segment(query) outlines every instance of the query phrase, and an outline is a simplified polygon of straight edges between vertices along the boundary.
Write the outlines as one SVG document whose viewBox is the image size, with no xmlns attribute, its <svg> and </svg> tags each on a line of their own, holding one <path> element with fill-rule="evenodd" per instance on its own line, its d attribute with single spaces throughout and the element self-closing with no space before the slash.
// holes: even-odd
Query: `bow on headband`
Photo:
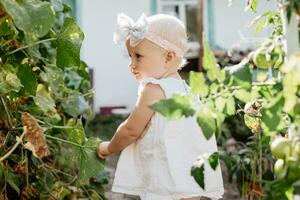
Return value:
<svg viewBox="0 0 300 200">
<path fill-rule="evenodd" d="M 114 42 L 118 44 L 121 44 L 125 42 L 128 38 L 131 46 L 136 46 L 140 41 L 144 39 L 146 34 L 148 30 L 148 25 L 145 14 L 142 14 L 140 18 L 135 22 L 128 16 L 121 12 L 118 16 L 117 22 L 118 26 L 117 30 L 114 34 Z"/>
</svg>

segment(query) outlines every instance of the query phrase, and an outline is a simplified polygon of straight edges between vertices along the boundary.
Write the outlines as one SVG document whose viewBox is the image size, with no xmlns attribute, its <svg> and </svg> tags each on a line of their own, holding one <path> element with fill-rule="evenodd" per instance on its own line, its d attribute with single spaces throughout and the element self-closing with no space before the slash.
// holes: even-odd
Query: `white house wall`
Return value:
<svg viewBox="0 0 300 200">
<path fill-rule="evenodd" d="M 94 69 L 94 85 L 95 89 L 94 104 L 94 109 L 97 113 L 100 107 L 105 106 L 126 106 L 131 109 L 134 105 L 137 96 L 138 83 L 131 74 L 128 68 L 129 60 L 125 51 L 113 43 L 112 39 L 116 26 L 116 18 L 118 13 L 123 12 L 127 14 L 136 20 L 143 12 L 147 15 L 150 15 L 151 0 L 77 0 L 77 13 L 80 25 L 85 34 L 85 38 L 82 50 L 82 58 L 90 67 Z M 241 35 L 247 38 L 253 37 L 253 28 L 248 28 L 247 26 L 253 18 L 257 15 L 250 11 L 244 12 L 245 0 L 233 0 L 232 6 L 228 8 L 228 0 L 205 0 L 212 1 L 213 10 L 212 13 L 213 24 L 214 44 L 224 49 L 229 49 L 235 46 L 244 49 L 255 46 L 254 42 L 242 43 Z M 268 9 L 274 9 L 274 1 L 259 1 L 258 14 Z M 204 20 L 204 28 L 207 29 L 209 21 Z M 210 13 L 205 12 L 205 16 Z"/>
<path fill-rule="evenodd" d="M 130 72 L 128 66 L 129 60 L 125 51 L 113 43 L 113 33 L 116 28 L 117 13 L 124 12 L 136 20 L 143 12 L 148 15 L 150 11 L 150 1 L 146 0 L 79 0 L 77 5 L 78 11 L 79 23 L 82 29 L 85 34 L 85 38 L 82 49 L 82 58 L 88 65 L 90 67 L 94 69 L 94 86 L 95 90 L 94 101 L 94 109 L 97 113 L 101 106 L 125 106 L 132 108 L 136 100 L 138 84 L 137 82 Z"/>
<path fill-rule="evenodd" d="M 257 39 L 253 40 L 254 34 L 254 28 L 248 26 L 253 19 L 257 16 L 265 11 L 270 10 L 274 10 L 275 8 L 273 0 L 269 1 L 259 1 L 258 6 L 257 13 L 253 13 L 250 9 L 245 13 L 245 0 L 232 0 L 232 4 L 229 8 L 228 4 L 229 0 L 206 0 L 209 1 L 213 1 L 214 15 L 214 32 L 215 44 L 223 49 L 230 49 L 236 47 L 243 49 L 251 48 L 255 47 Z M 255 37 L 262 37 L 267 32 L 262 32 L 262 34 Z"/>
</svg>

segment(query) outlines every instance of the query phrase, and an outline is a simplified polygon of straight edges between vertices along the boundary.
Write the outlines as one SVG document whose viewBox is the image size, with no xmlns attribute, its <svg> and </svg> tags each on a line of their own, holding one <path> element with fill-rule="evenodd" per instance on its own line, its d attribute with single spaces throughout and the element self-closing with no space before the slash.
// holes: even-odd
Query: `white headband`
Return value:
<svg viewBox="0 0 300 200">
<path fill-rule="evenodd" d="M 160 36 L 148 30 L 148 23 L 145 14 L 142 14 L 140 18 L 138 19 L 136 23 L 129 17 L 123 13 L 119 13 L 117 21 L 118 25 L 117 30 L 114 34 L 114 42 L 118 44 L 121 44 L 125 42 L 128 38 L 131 46 L 135 46 L 145 38 L 160 46 L 165 49 L 170 51 L 171 50 L 175 52 L 178 57 L 183 57 L 184 53 L 181 49 L 174 44 L 173 44 L 169 41 L 164 39 Z"/>
</svg>

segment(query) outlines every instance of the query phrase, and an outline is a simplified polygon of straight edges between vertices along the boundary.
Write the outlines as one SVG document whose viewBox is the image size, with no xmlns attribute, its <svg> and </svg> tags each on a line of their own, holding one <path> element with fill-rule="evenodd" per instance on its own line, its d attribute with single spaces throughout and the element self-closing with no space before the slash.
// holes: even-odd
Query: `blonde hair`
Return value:
<svg viewBox="0 0 300 200">
<path fill-rule="evenodd" d="M 172 51 L 176 53 L 176 62 L 180 69 L 186 64 L 186 60 L 184 59 L 184 55 L 188 49 L 188 40 L 185 26 L 182 21 L 175 17 L 170 15 L 162 14 L 158 14 L 148 17 L 146 17 L 143 13 L 140 18 L 135 22 L 128 16 L 121 12 L 118 16 L 118 26 L 116 31 L 114 34 L 114 39 L 115 43 L 120 44 L 125 43 L 129 38 L 129 43 L 131 46 L 135 46 L 144 39 L 147 39 L 168 51 Z"/>
<path fill-rule="evenodd" d="M 188 39 L 186 29 L 184 23 L 180 20 L 174 16 L 163 14 L 157 14 L 146 18 L 148 22 L 148 31 L 154 33 L 163 39 L 166 40 L 177 47 L 178 48 L 184 53 L 186 53 L 188 49 Z M 180 63 L 181 61 L 179 68 L 180 70 L 186 64 L 186 60 L 182 56 Z M 174 49 L 167 49 L 171 51 Z"/>
</svg>

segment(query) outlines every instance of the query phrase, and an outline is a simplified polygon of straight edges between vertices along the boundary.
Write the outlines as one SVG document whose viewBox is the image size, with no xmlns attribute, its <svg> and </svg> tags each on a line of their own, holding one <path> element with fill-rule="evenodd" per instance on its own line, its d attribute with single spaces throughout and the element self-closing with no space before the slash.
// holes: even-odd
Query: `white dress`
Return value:
<svg viewBox="0 0 300 200">
<path fill-rule="evenodd" d="M 212 137 L 207 141 L 196 121 L 195 117 L 184 118 L 177 120 L 169 120 L 159 113 L 155 112 L 141 137 L 135 142 L 126 147 L 121 153 L 117 166 L 112 191 L 122 193 L 140 196 L 141 200 L 177 200 L 190 197 L 204 196 L 216 199 L 222 198 L 224 192 L 223 181 L 220 167 L 215 171 L 205 162 L 205 191 L 199 186 L 191 175 L 191 168 L 198 156 L 207 153 L 209 154 L 217 151 L 217 147 L 215 137 Z M 180 92 L 186 94 L 190 91 L 189 86 L 182 80 L 171 78 L 158 79 L 150 78 L 146 78 L 141 81 L 139 89 L 139 94 L 147 83 L 159 84 L 165 94 L 166 98 L 171 98 L 175 92 Z"/>
</svg>

